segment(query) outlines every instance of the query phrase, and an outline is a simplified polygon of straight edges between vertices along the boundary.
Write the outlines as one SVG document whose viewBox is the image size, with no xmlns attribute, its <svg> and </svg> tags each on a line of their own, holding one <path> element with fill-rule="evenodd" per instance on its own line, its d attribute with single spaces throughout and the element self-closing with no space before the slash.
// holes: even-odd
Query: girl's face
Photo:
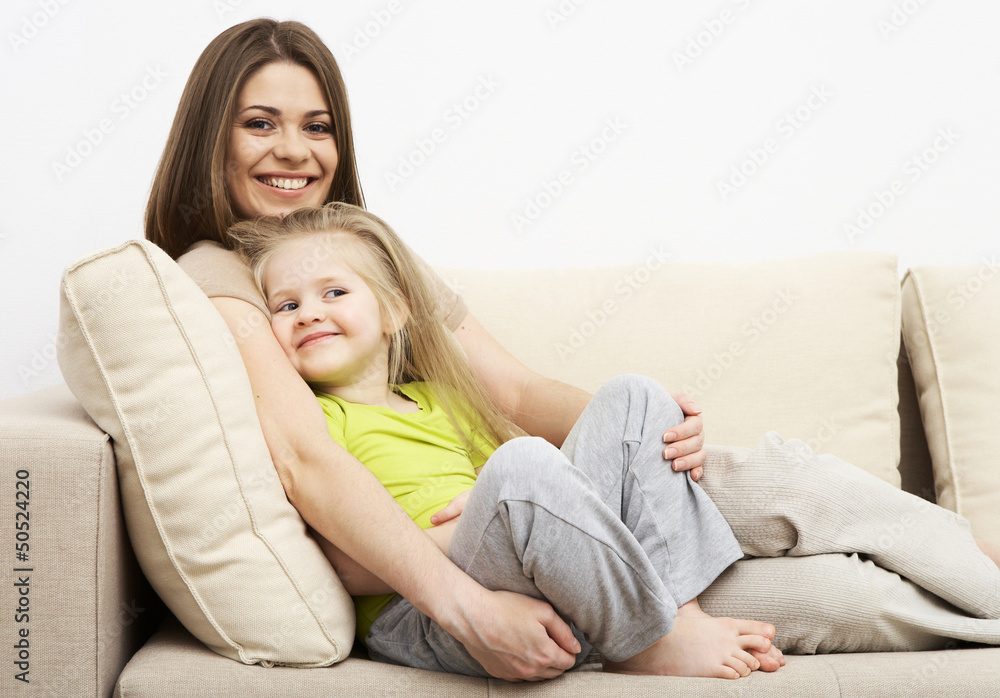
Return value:
<svg viewBox="0 0 1000 698">
<path fill-rule="evenodd" d="M 298 373 L 315 387 L 343 387 L 367 384 L 385 386 L 388 382 L 388 346 L 392 329 L 382 318 L 377 299 L 365 282 L 342 259 L 366 253 L 359 244 L 342 234 L 334 238 L 324 235 L 291 241 L 283 244 L 267 263 L 263 283 L 268 290 L 267 303 L 272 315 L 272 331 Z"/>
<path fill-rule="evenodd" d="M 226 185 L 237 215 L 244 219 L 265 215 L 283 215 L 299 207 L 326 203 L 338 162 L 338 154 L 333 134 L 332 116 L 321 86 L 312 72 L 299 65 L 279 61 L 266 65 L 251 76 L 241 90 L 237 104 L 236 120 L 231 129 L 226 170 Z"/>
</svg>

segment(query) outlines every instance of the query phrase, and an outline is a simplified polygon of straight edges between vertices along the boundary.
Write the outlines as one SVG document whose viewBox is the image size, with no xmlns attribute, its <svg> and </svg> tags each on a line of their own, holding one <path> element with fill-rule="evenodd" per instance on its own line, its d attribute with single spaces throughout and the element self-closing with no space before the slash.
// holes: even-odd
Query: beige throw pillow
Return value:
<svg viewBox="0 0 1000 698">
<path fill-rule="evenodd" d="M 594 269 L 521 271 L 438 270 L 464 297 L 471 312 L 506 349 L 542 375 L 556 378 L 591 391 L 618 373 L 639 373 L 653 377 L 673 392 L 688 392 L 703 410 L 707 442 L 718 445 L 755 447 L 765 433 L 773 429 L 787 439 L 800 438 L 815 451 L 832 453 L 899 487 L 899 445 L 897 362 L 899 346 L 899 280 L 895 256 L 876 252 L 839 252 L 794 259 L 733 264 L 672 262 L 662 248 L 654 248 L 638 264 Z"/>
<path fill-rule="evenodd" d="M 70 388 L 96 423 L 112 437 L 130 540 L 145 575 L 179 620 L 197 637 L 219 654 L 247 663 L 327 666 L 346 658 L 353 644 L 354 618 L 351 601 L 316 543 L 307 535 L 305 525 L 287 499 L 273 467 L 257 419 L 248 378 L 230 332 L 210 301 L 164 252 L 147 241 L 131 241 L 73 264 L 63 273 L 59 365 Z"/>
<path fill-rule="evenodd" d="M 903 337 L 908 351 L 934 471 L 934 483 L 938 503 L 968 519 L 976 536 L 1000 545 L 1000 423 L 1000 265 L 991 259 L 978 266 L 932 266 L 912 268 L 903 280 Z"/>
</svg>

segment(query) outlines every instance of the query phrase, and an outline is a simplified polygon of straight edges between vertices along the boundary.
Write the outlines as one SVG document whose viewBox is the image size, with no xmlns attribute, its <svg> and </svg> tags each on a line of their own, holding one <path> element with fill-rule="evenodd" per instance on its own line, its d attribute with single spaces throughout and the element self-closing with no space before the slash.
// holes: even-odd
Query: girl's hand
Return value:
<svg viewBox="0 0 1000 698">
<path fill-rule="evenodd" d="M 677 471 L 690 471 L 691 479 L 696 482 L 702 477 L 705 460 L 703 423 L 700 410 L 687 394 L 672 394 L 673 398 L 681 408 L 686 417 L 683 423 L 671 428 L 664 433 L 663 440 L 667 445 L 663 453 L 665 459 L 673 459 L 673 469 Z"/>
<path fill-rule="evenodd" d="M 431 523 L 437 526 L 454 519 L 457 519 L 463 511 L 465 503 L 471 491 L 472 490 L 466 490 L 453 499 L 446 507 L 431 516 Z"/>
</svg>

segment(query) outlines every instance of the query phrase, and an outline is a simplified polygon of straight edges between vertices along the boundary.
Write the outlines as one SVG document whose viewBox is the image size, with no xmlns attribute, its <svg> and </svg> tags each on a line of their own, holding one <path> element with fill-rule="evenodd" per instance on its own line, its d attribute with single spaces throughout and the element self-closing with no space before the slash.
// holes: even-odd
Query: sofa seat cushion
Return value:
<svg viewBox="0 0 1000 698">
<path fill-rule="evenodd" d="M 62 282 L 60 367 L 69 387 L 94 421 L 112 437 L 129 537 L 143 571 L 162 599 L 193 634 L 215 651 L 238 661 L 322 666 L 344 659 L 352 646 L 354 622 L 351 600 L 285 494 L 272 464 L 255 411 L 249 381 L 232 335 L 211 302 L 165 253 L 146 241 L 131 241 L 74 263 L 65 271 Z"/>
<path fill-rule="evenodd" d="M 530 685 L 467 677 L 383 664 L 352 656 L 336 666 L 312 669 L 238 665 L 212 653 L 176 623 L 167 623 L 130 661 L 118 680 L 114 698 L 186 698 L 193 695 L 242 698 L 289 695 L 305 698 L 334 696 L 454 696 L 458 698 L 531 695 L 542 697 L 666 696 L 765 698 L 780 696 L 816 698 L 850 696 L 918 695 L 922 696 L 993 695 L 1000 679 L 1000 649 L 961 649 L 926 652 L 900 652 L 798 656 L 787 656 L 787 665 L 774 674 L 755 672 L 747 678 L 736 680 L 633 676 L 603 673 L 598 664 L 587 664 L 556 679 Z"/>
<path fill-rule="evenodd" d="M 487 680 L 377 663 L 369 660 L 350 657 L 335 666 L 309 669 L 280 666 L 268 667 L 237 664 L 208 650 L 172 617 L 164 625 L 131 660 L 120 676 L 115 691 L 115 698 L 139 698 L 143 696 L 162 698 L 200 696 L 251 698 L 255 696 L 294 696 L 304 698 L 311 696 L 439 696 L 455 695 L 465 698 L 487 697 Z"/>
<path fill-rule="evenodd" d="M 903 336 L 909 356 L 934 472 L 934 487 L 938 503 L 968 519 L 976 536 L 1000 546 L 1000 466 L 996 460 L 1000 449 L 1000 352 L 1000 267 L 992 260 L 979 265 L 920 267 L 909 270 L 903 281 Z"/>
</svg>

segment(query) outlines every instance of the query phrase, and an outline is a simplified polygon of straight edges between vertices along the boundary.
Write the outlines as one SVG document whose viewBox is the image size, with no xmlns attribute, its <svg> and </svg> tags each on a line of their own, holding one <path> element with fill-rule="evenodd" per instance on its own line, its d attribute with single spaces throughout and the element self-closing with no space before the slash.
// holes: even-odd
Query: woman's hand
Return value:
<svg viewBox="0 0 1000 698">
<path fill-rule="evenodd" d="M 554 678 L 575 665 L 575 656 L 581 648 L 570 627 L 548 603 L 507 591 L 479 592 L 467 609 L 468 616 L 458 618 L 456 624 L 442 625 L 458 639 L 490 675 L 509 681 L 533 681 Z"/>
<path fill-rule="evenodd" d="M 461 515 L 471 490 L 466 490 L 453 499 L 449 504 L 439 511 L 431 516 L 431 523 L 437 526 L 457 518 Z"/>
<path fill-rule="evenodd" d="M 701 411 L 686 394 L 672 394 L 673 399 L 681 408 L 685 416 L 684 422 L 666 431 L 663 436 L 663 441 L 667 444 L 663 453 L 665 459 L 673 460 L 673 470 L 678 471 L 690 471 L 691 479 L 696 482 L 702 477 L 706 454 L 704 450 L 704 435 Z"/>
</svg>

